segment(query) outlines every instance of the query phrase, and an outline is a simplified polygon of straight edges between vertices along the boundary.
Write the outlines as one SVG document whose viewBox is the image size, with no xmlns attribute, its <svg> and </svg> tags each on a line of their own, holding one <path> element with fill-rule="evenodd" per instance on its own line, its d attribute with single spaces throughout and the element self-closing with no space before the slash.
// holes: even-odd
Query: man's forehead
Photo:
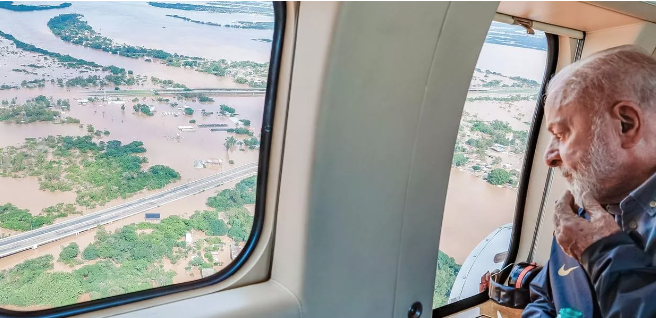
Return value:
<svg viewBox="0 0 656 318">
<path fill-rule="evenodd" d="M 580 114 L 584 111 L 584 107 L 573 102 L 565 104 L 555 102 L 548 103 L 548 101 L 545 105 L 545 117 L 548 127 L 555 126 L 559 126 L 566 125 L 571 122 L 574 117 L 578 118 Z"/>
<path fill-rule="evenodd" d="M 553 96 L 548 96 L 545 102 L 544 108 L 545 110 L 545 114 L 548 118 L 554 116 L 555 116 L 559 113 L 566 111 L 567 105 L 562 104 L 558 99 Z"/>
</svg>

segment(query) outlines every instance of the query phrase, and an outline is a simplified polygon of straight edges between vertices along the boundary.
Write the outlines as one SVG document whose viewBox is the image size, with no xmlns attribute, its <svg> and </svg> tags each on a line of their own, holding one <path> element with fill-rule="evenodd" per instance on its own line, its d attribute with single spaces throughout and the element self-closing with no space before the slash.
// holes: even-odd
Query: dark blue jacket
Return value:
<svg viewBox="0 0 656 318">
<path fill-rule="evenodd" d="M 600 310 L 597 304 L 594 289 L 584 269 L 578 261 L 565 254 L 554 238 L 552 242 L 550 258 L 548 262 L 541 271 L 530 284 L 531 303 L 523 310 L 522 318 L 538 318 L 556 317 L 561 308 L 571 308 L 580 311 L 587 318 L 601 318 Z M 580 209 L 578 213 L 580 217 L 589 219 L 584 210 Z"/>
<path fill-rule="evenodd" d="M 521 318 L 555 318 L 561 308 L 571 308 L 576 309 L 583 313 L 583 317 L 589 318 L 601 318 L 593 290 L 587 275 L 579 262 L 565 254 L 554 239 L 552 243 L 551 253 L 549 261 L 531 283 L 530 288 L 532 302 L 525 308 Z"/>
<path fill-rule="evenodd" d="M 528 306 L 522 317 L 555 317 L 558 309 L 568 305 L 581 310 L 587 310 L 585 304 L 590 298 L 596 298 L 590 304 L 599 314 L 590 315 L 584 311 L 584 317 L 620 318 L 625 317 L 656 317 L 656 173 L 617 205 L 606 205 L 606 210 L 614 216 L 622 231 L 595 242 L 581 254 L 581 266 L 564 277 L 558 275 L 559 266 L 576 266 L 575 261 L 567 256 L 554 241 L 552 245 L 551 258 L 547 266 L 531 285 L 532 299 L 536 302 Z M 587 282 L 583 282 L 586 272 L 593 287 Z M 580 209 L 579 216 L 585 217 L 585 213 Z"/>
</svg>

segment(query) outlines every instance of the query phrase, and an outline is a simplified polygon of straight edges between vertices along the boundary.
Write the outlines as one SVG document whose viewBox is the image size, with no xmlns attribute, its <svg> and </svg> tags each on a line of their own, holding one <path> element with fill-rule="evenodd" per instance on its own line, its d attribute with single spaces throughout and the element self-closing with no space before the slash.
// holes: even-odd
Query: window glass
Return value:
<svg viewBox="0 0 656 318">
<path fill-rule="evenodd" d="M 530 36 L 522 26 L 510 25 L 493 22 L 488 33 L 473 75 L 460 124 L 453 160 L 446 201 L 440 241 L 433 309 L 477 294 L 482 277 L 485 272 L 500 269 L 507 255 L 512 228 L 519 181 L 527 143 L 528 134 L 547 61 L 547 46 L 545 34 L 539 31 Z"/>
<path fill-rule="evenodd" d="M 122 2 L 24 3 L 0 2 L 0 308 L 15 310 L 40 310 L 205 278 L 228 266 L 241 251 L 254 223 L 255 193 L 265 93 L 274 23 L 273 7 L 271 2 L 209 2 Z"/>
</svg>

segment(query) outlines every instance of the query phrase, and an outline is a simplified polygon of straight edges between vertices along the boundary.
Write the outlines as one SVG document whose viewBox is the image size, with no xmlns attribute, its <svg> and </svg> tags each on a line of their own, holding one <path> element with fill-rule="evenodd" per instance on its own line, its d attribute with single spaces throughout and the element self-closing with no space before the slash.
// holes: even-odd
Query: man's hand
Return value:
<svg viewBox="0 0 656 318">
<path fill-rule="evenodd" d="M 621 231 L 611 214 L 606 211 L 589 193 L 586 193 L 582 199 L 583 206 L 585 210 L 590 217 L 590 221 L 580 217 L 577 214 L 578 208 L 575 203 L 574 198 L 570 191 L 566 191 L 562 198 L 557 201 L 554 214 L 555 230 L 555 236 L 558 243 L 565 253 L 579 261 L 582 253 L 591 245 L 595 242 L 605 237 Z"/>
</svg>

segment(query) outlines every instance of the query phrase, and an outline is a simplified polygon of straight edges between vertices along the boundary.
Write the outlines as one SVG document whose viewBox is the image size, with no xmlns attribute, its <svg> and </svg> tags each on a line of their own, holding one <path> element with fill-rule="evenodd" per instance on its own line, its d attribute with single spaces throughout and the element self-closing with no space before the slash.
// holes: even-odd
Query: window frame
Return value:
<svg viewBox="0 0 656 318">
<path fill-rule="evenodd" d="M 265 223 L 265 212 L 267 196 L 267 185 L 269 177 L 273 134 L 273 126 L 279 87 L 279 82 L 287 12 L 287 4 L 283 1 L 272 1 L 274 16 L 274 30 L 272 38 L 270 60 L 264 104 L 259 157 L 258 162 L 256 199 L 254 214 L 253 226 L 244 247 L 237 257 L 224 268 L 215 274 L 197 280 L 153 288 L 146 290 L 128 293 L 95 300 L 47 309 L 31 311 L 24 311 L 10 310 L 0 307 L 0 317 L 66 317 L 133 303 L 217 284 L 231 277 L 244 265 L 255 250 L 262 235 Z"/>
<path fill-rule="evenodd" d="M 508 254 L 501 268 L 506 268 L 502 272 L 501 276 L 502 282 L 506 280 L 512 268 L 508 265 L 515 262 L 519 251 L 525 207 L 528 193 L 528 189 L 535 152 L 538 139 L 544 114 L 544 96 L 546 92 L 547 85 L 555 73 L 558 61 L 559 43 L 558 35 L 545 32 L 547 44 L 547 60 L 543 78 L 539 93 L 540 98 L 537 101 L 529 131 L 528 141 L 526 147 L 526 153 L 523 160 L 521 176 L 519 184 L 512 229 L 511 238 L 509 246 Z M 433 309 L 432 314 L 432 318 L 440 318 L 448 316 L 479 305 L 490 299 L 487 288 L 485 291 L 443 306 Z"/>
</svg>

